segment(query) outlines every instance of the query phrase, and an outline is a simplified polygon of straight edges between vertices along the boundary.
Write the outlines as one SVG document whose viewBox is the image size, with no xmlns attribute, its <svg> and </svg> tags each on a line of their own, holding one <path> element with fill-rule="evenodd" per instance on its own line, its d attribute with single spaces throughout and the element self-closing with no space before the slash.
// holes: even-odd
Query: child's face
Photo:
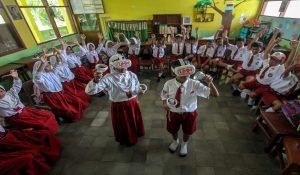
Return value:
<svg viewBox="0 0 300 175">
<path fill-rule="evenodd" d="M 89 51 L 94 51 L 95 49 L 94 45 L 90 44 L 89 47 Z"/>
<path fill-rule="evenodd" d="M 105 53 L 101 52 L 100 55 L 101 58 L 104 63 L 107 64 L 108 62 L 108 57 Z"/>
<path fill-rule="evenodd" d="M 108 43 L 108 48 L 112 48 L 113 47 L 113 43 L 111 42 Z"/>
<path fill-rule="evenodd" d="M 223 39 L 217 39 L 217 44 L 218 46 L 222 46 L 223 44 Z"/>
<path fill-rule="evenodd" d="M 53 68 L 50 64 L 47 64 L 44 70 L 46 71 L 44 72 L 50 72 L 54 69 Z"/>
<path fill-rule="evenodd" d="M 183 40 L 182 39 L 181 37 L 176 37 L 176 42 L 179 43 Z"/>
<path fill-rule="evenodd" d="M 66 49 L 66 51 L 67 55 L 71 54 L 73 52 L 71 47 L 69 45 Z"/>
<path fill-rule="evenodd" d="M 274 67 L 280 64 L 280 63 L 275 60 L 271 58 L 269 61 L 269 66 Z"/>
<path fill-rule="evenodd" d="M 160 47 L 162 46 L 162 41 L 160 39 L 157 43 L 157 46 Z"/>
<path fill-rule="evenodd" d="M 212 46 L 213 45 L 209 42 L 207 42 L 206 45 L 207 48 L 211 48 Z"/>
<path fill-rule="evenodd" d="M 130 43 L 131 45 L 135 45 L 135 41 L 132 39 L 130 39 Z"/>
<path fill-rule="evenodd" d="M 6 93 L 6 91 L 2 89 L 0 89 L 0 99 L 4 98 L 4 97 Z"/>
<path fill-rule="evenodd" d="M 242 41 L 237 41 L 236 45 L 237 45 L 238 48 L 240 48 L 244 46 L 244 42 Z"/>
<path fill-rule="evenodd" d="M 254 55 L 258 54 L 260 52 L 260 48 L 258 47 L 251 47 L 251 50 L 253 54 Z"/>
</svg>

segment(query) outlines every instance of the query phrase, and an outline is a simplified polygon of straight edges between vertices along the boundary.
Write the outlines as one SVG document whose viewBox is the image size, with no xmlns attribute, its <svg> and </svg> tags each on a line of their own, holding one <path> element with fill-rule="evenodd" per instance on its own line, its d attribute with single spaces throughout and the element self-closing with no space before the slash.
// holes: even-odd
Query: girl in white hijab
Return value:
<svg viewBox="0 0 300 175">
<path fill-rule="evenodd" d="M 43 99 L 46 105 L 50 106 L 56 116 L 60 117 L 67 121 L 71 122 L 80 120 L 83 115 L 82 103 L 74 96 L 64 91 L 62 86 L 60 77 L 54 72 L 52 66 L 48 63 L 47 58 L 44 54 L 41 58 L 41 61 L 37 61 L 34 66 L 33 71 L 33 81 L 36 86 L 43 92 Z"/>
<path fill-rule="evenodd" d="M 140 47 L 141 43 L 139 35 L 139 32 L 136 31 L 135 33 L 135 37 L 130 38 L 130 44 L 128 46 L 128 51 L 129 59 L 131 60 L 132 64 L 132 66 L 130 68 L 131 71 L 135 73 L 137 73 L 138 69 L 139 61 L 139 57 L 138 57 L 140 53 Z"/>
</svg>

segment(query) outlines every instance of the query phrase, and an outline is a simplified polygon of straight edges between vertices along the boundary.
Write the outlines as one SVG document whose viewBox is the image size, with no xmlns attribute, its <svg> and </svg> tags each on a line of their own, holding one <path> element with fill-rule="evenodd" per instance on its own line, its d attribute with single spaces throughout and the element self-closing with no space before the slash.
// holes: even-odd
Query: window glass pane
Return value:
<svg viewBox="0 0 300 175">
<path fill-rule="evenodd" d="M 67 12 L 67 8 L 63 7 L 53 7 L 52 10 L 54 15 L 54 19 L 55 21 L 61 36 L 63 36 L 75 33 L 75 31 L 73 27 L 74 26 L 72 22 L 73 22 L 69 16 L 69 14 Z"/>
<path fill-rule="evenodd" d="M 21 8 L 21 10 L 32 32 L 38 43 L 44 42 L 52 39 L 56 39 L 56 36 L 54 30 L 50 21 L 47 13 L 45 8 Z"/>
<path fill-rule="evenodd" d="M 51 6 L 66 6 L 65 2 L 63 1 L 65 0 L 47 0 L 47 1 L 50 7 Z"/>
<path fill-rule="evenodd" d="M 282 1 L 268 1 L 267 4 L 265 11 L 263 15 L 269 16 L 273 16 L 278 17 L 280 14 L 279 10 L 281 5 Z"/>
<path fill-rule="evenodd" d="M 22 48 L 20 41 L 17 37 L 17 35 L 13 29 L 3 8 L 0 8 L 0 54 L 2 54 L 11 51 L 21 48 Z"/>
<path fill-rule="evenodd" d="M 17 0 L 18 5 L 21 6 L 43 6 L 42 0 Z"/>
<path fill-rule="evenodd" d="M 300 1 L 298 0 L 296 1 L 290 1 L 290 2 L 286 11 L 284 17 L 295 18 L 300 18 L 300 11 L 299 13 L 300 7 Z"/>
<path fill-rule="evenodd" d="M 79 15 L 77 16 L 79 21 L 81 30 L 84 31 L 99 31 L 99 24 L 97 19 L 96 14 L 82 14 L 84 15 Z"/>
</svg>

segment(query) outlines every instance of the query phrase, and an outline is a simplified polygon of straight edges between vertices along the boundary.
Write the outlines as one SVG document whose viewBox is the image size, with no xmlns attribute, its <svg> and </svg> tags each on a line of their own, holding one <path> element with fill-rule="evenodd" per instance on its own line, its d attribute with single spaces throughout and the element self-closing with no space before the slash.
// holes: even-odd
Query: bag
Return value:
<svg viewBox="0 0 300 175">
<path fill-rule="evenodd" d="M 281 108 L 285 116 L 292 125 L 296 128 L 297 128 L 297 131 L 300 131 L 300 100 L 291 100 L 293 101 L 288 101 L 287 104 L 282 105 L 282 107 Z"/>
</svg>

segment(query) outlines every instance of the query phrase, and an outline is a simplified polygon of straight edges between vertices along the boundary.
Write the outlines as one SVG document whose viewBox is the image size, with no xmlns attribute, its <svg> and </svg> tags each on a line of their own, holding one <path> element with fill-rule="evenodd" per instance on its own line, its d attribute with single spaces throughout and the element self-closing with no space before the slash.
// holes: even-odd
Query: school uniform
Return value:
<svg viewBox="0 0 300 175">
<path fill-rule="evenodd" d="M 214 43 L 213 42 L 214 52 L 212 59 L 218 59 L 216 58 L 220 59 L 224 59 L 224 54 L 226 50 L 226 46 L 224 45 L 222 45 L 220 46 Z"/>
<path fill-rule="evenodd" d="M 192 59 L 196 56 L 198 47 L 198 43 L 185 43 L 185 52 L 186 56 L 192 56 L 190 55 L 194 56 L 189 60 L 192 61 Z"/>
<path fill-rule="evenodd" d="M 63 91 L 64 90 L 68 93 L 74 96 L 74 98 L 78 98 L 76 99 L 81 102 L 83 109 L 85 109 L 89 106 L 91 98 L 88 94 L 85 93 L 85 85 L 79 81 L 75 79 L 74 80 L 75 76 L 74 75 L 68 67 L 63 64 L 59 64 L 59 63 L 55 65 L 54 71 L 59 77 L 63 87 Z"/>
<path fill-rule="evenodd" d="M 22 129 L 31 128 L 40 129 L 44 129 L 49 130 L 55 133 L 57 132 L 59 127 L 56 121 L 55 117 L 52 113 L 37 109 L 26 107 L 23 104 L 20 100 L 18 94 L 20 91 L 22 87 L 22 82 L 19 78 L 19 80 L 14 80 L 12 88 L 10 90 L 6 92 L 5 96 L 1 99 L 0 100 L 0 116 L 4 117 L 5 119 L 5 123 L 11 127 L 13 128 Z"/>
<path fill-rule="evenodd" d="M 297 97 L 299 96 L 293 93 L 296 92 L 300 89 L 300 84 L 298 78 L 294 74 L 290 73 L 287 77 L 281 78 L 270 84 L 271 90 L 264 93 L 262 97 L 264 102 L 267 106 L 271 106 L 273 101 L 278 100 L 276 99 L 283 101 L 288 100 L 295 99 L 299 98 Z"/>
<path fill-rule="evenodd" d="M 259 74 L 256 75 L 256 79 L 250 82 L 244 83 L 243 84 L 245 88 L 245 89 L 256 90 L 254 91 L 257 95 L 261 95 L 265 92 L 270 91 L 270 87 L 269 85 L 274 82 L 277 81 L 285 70 L 285 69 L 284 65 L 270 66 L 269 63 L 269 59 L 265 59 L 263 62 L 263 67 L 260 71 Z"/>
<path fill-rule="evenodd" d="M 140 53 L 140 47 L 141 41 L 138 39 L 134 39 L 135 43 L 134 45 L 130 44 L 128 46 L 128 51 L 129 59 L 131 60 L 132 64 L 132 66 L 130 68 L 131 71 L 135 73 L 137 72 L 139 63 L 139 57 L 138 57 Z"/>
<path fill-rule="evenodd" d="M 175 79 L 168 80 L 165 84 L 161 93 L 161 99 L 166 101 L 169 97 L 178 100 L 178 104 L 175 108 L 171 108 L 166 117 L 171 119 L 167 121 L 167 130 L 172 134 L 176 134 L 179 130 L 181 124 L 184 133 L 189 135 L 193 134 L 196 130 L 197 126 L 197 120 L 196 122 L 197 114 L 197 97 L 199 96 L 205 98 L 209 98 L 210 93 L 210 89 L 202 84 L 198 81 L 191 79 L 186 80 L 182 85 Z"/>
<path fill-rule="evenodd" d="M 246 55 L 245 53 L 245 58 L 242 65 L 242 69 L 238 72 L 241 74 L 245 77 L 250 76 L 255 76 L 256 74 L 262 66 L 263 62 L 263 53 L 259 53 L 254 55 L 253 54 L 251 51 L 248 51 Z"/>
<path fill-rule="evenodd" d="M 178 42 L 172 42 L 172 53 L 170 59 L 171 61 L 175 61 L 176 60 L 181 59 L 183 58 L 184 42 L 176 43 Z"/>
<path fill-rule="evenodd" d="M 200 60 L 202 64 L 209 58 L 212 58 L 214 54 L 214 48 L 212 47 L 208 48 L 206 47 L 208 46 L 204 45 L 202 46 L 198 49 L 197 53 L 200 57 Z"/>
<path fill-rule="evenodd" d="M 234 68 L 241 68 L 243 63 L 243 61 L 245 57 L 244 55 L 247 53 L 247 48 L 243 46 L 244 47 L 239 48 L 235 45 L 228 44 L 230 45 L 226 47 L 231 50 L 231 55 L 230 60 L 226 61 L 224 60 L 225 63 L 232 65 L 234 65 Z"/>
<path fill-rule="evenodd" d="M 58 160 L 60 156 L 61 146 L 61 142 L 59 138 L 54 135 L 51 131 L 45 130 L 16 130 L 12 129 L 7 131 L 6 131 L 0 139 L 0 150 L 2 150 L 5 152 L 23 151 L 28 150 L 35 150 L 44 156 L 47 161 L 48 164 L 50 165 L 57 161 Z"/>
<path fill-rule="evenodd" d="M 105 52 L 109 58 L 118 53 L 118 50 L 120 47 L 121 46 L 120 43 L 118 43 L 114 44 L 111 48 L 106 47 L 108 46 L 104 47 L 104 44 L 102 43 L 98 45 L 100 46 L 98 47 L 102 48 L 100 50 Z"/>
<path fill-rule="evenodd" d="M 88 43 L 85 47 L 84 45 L 85 53 L 85 54 L 87 58 L 89 63 L 90 63 L 89 67 L 90 69 L 94 69 L 96 64 L 98 64 L 98 63 L 100 60 L 99 55 L 98 55 L 101 49 L 100 47 L 96 48 L 95 47 L 93 43 Z M 89 45 L 93 45 L 95 49 L 91 51 L 89 49 Z"/>
<path fill-rule="evenodd" d="M 114 72 L 109 74 L 104 77 L 97 83 L 93 81 L 89 82 L 86 88 L 86 93 L 93 95 L 98 93 L 104 90 L 108 91 L 110 101 L 112 101 L 111 109 L 112 117 L 112 121 L 115 138 L 115 140 L 121 144 L 132 145 L 137 144 L 138 138 L 144 135 L 144 127 L 141 113 L 137 98 L 137 94 L 139 93 L 139 82 L 137 76 L 133 73 L 127 70 L 126 73 L 118 73 Z"/>
<path fill-rule="evenodd" d="M 162 65 L 166 64 L 166 60 L 164 59 L 165 51 L 166 46 L 165 45 L 158 47 L 155 45 L 153 45 L 151 46 L 152 50 L 152 55 L 154 59 L 154 63 L 157 67 L 158 66 L 162 64 L 164 64 Z"/>
<path fill-rule="evenodd" d="M 43 94 L 43 99 L 46 105 L 50 106 L 56 116 L 61 117 L 65 120 L 70 122 L 77 121 L 81 119 L 83 115 L 83 109 L 81 101 L 80 101 L 75 97 L 71 94 L 68 93 L 64 91 L 59 76 L 54 72 L 53 71 L 49 72 L 45 72 L 44 70 L 41 72 L 37 72 L 38 67 L 41 62 L 36 62 L 34 66 L 33 73 L 33 81 L 34 83 Z"/>
<path fill-rule="evenodd" d="M 80 47 L 81 53 L 76 53 L 66 54 L 66 50 L 64 49 L 61 53 L 61 57 L 63 61 L 64 62 L 68 64 L 68 66 L 74 74 L 76 79 L 83 83 L 87 84 L 92 78 L 93 80 L 93 71 L 88 69 L 86 66 L 82 66 L 82 64 L 80 58 L 85 52 L 85 50 L 81 45 Z"/>
</svg>

